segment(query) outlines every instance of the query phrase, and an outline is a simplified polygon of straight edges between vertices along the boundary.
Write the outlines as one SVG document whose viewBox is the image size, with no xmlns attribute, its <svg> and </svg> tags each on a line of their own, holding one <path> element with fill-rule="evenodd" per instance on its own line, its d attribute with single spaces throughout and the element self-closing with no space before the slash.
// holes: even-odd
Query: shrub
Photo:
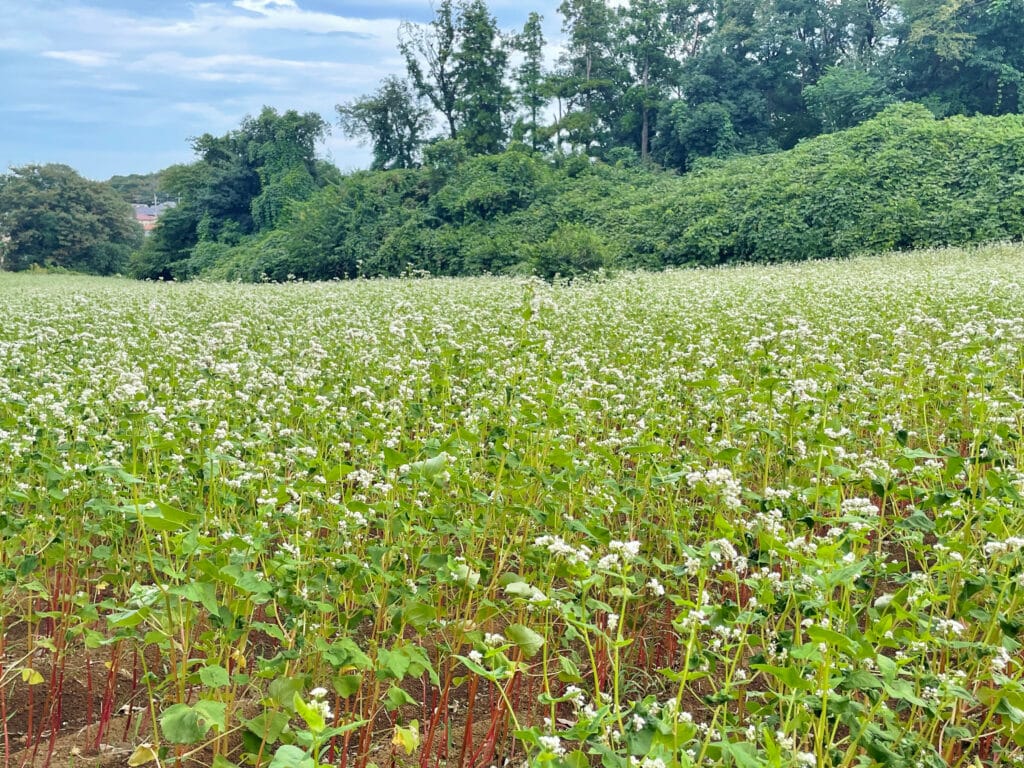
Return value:
<svg viewBox="0 0 1024 768">
<path fill-rule="evenodd" d="M 577 225 L 562 225 L 548 239 L 533 249 L 533 263 L 534 273 L 550 280 L 558 276 L 571 279 L 593 273 L 609 265 L 608 249 L 599 235 L 588 227 Z"/>
</svg>

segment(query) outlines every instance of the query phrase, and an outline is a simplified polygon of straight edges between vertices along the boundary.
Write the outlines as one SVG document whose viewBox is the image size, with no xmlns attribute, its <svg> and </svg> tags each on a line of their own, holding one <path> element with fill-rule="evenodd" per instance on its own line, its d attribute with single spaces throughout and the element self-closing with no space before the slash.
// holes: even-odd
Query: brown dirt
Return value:
<svg viewBox="0 0 1024 768">
<path fill-rule="evenodd" d="M 68 648 L 57 654 L 41 645 L 30 654 L 24 624 L 15 624 L 6 628 L 2 642 L 3 653 L 0 657 L 0 696 L 6 715 L 6 723 L 0 722 L 0 767 L 35 768 L 45 766 L 93 766 L 124 765 L 142 721 L 138 706 L 143 701 L 143 691 L 138 684 L 139 672 L 130 653 L 119 653 L 114 647 L 89 650 L 80 647 Z M 108 712 L 103 733 L 98 730 L 104 711 Z M 43 683 L 30 684 L 34 675 L 42 676 Z M 104 702 L 109 680 L 109 699 Z M 113 661 L 117 663 L 111 676 L 110 672 Z"/>
</svg>

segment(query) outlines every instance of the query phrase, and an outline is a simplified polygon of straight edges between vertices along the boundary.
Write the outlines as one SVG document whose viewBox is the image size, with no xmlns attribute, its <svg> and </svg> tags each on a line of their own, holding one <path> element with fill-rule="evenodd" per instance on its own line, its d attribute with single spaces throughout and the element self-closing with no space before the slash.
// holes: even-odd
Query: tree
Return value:
<svg viewBox="0 0 1024 768">
<path fill-rule="evenodd" d="M 545 43 L 541 24 L 542 18 L 537 12 L 531 12 L 521 33 L 515 37 L 515 48 L 522 56 L 522 63 L 515 69 L 514 78 L 518 100 L 520 105 L 527 115 L 526 121 L 521 123 L 521 134 L 530 136 L 530 144 L 534 150 L 538 149 L 540 142 L 540 131 L 539 116 L 549 99 L 543 69 L 543 48 Z"/>
<path fill-rule="evenodd" d="M 505 118 L 511 107 L 511 95 L 504 82 L 508 56 L 502 44 L 495 19 L 491 14 L 484 0 L 467 0 L 459 6 L 457 33 L 459 45 L 453 56 L 456 87 L 456 108 L 459 126 L 458 134 L 471 154 L 493 154 L 499 152 L 505 140 Z"/>
<path fill-rule="evenodd" d="M 275 226 L 289 201 L 307 199 L 317 187 L 315 148 L 317 143 L 330 128 L 319 114 L 312 112 L 301 114 L 292 109 L 280 114 L 270 107 L 264 107 L 259 116 L 245 118 L 239 132 L 245 147 L 248 162 L 255 169 L 260 181 L 260 193 L 251 200 L 251 212 L 258 231 L 265 231 Z"/>
<path fill-rule="evenodd" d="M 419 154 L 432 121 L 429 110 L 423 106 L 416 94 L 406 81 L 394 76 L 389 76 L 383 80 L 379 89 L 371 96 L 364 96 L 336 107 L 341 128 L 349 136 L 368 139 L 372 142 L 374 158 L 371 165 L 372 171 L 399 168 L 413 168 L 417 163 Z"/>
<path fill-rule="evenodd" d="M 885 92 L 885 83 L 869 71 L 853 67 L 838 66 L 829 69 L 815 84 L 804 89 L 803 94 L 811 114 L 817 117 L 826 133 L 851 127 L 876 115 L 892 101 L 892 97 Z"/>
<path fill-rule="evenodd" d="M 450 140 L 457 137 L 457 98 L 458 88 L 455 55 L 457 34 L 452 0 L 441 0 L 433 20 L 426 26 L 404 22 L 399 29 L 399 49 L 405 59 L 409 77 L 420 96 L 427 98 L 436 110 L 443 115 L 448 125 Z"/>
<path fill-rule="evenodd" d="M 153 173 L 145 174 L 115 175 L 105 182 L 116 191 L 129 203 L 148 204 L 171 201 L 175 199 L 167 193 L 163 186 L 161 177 L 162 172 L 158 171 Z"/>
<path fill-rule="evenodd" d="M 113 274 L 124 270 L 130 253 L 141 245 L 143 232 L 141 227 L 135 220 L 131 207 L 108 185 L 85 179 L 68 166 L 56 164 L 39 165 L 31 164 L 11 169 L 8 174 L 0 175 L 0 239 L 8 240 L 1 267 L 18 271 L 33 266 L 56 267 L 98 274 Z"/>
<path fill-rule="evenodd" d="M 905 99 L 928 103 L 932 110 L 942 114 L 1000 114 L 1018 112 L 1024 109 L 1024 48 L 1020 40 L 1020 31 L 1024 24 L 1024 3 L 1019 0 L 992 0 L 988 2 L 971 2 L 967 0 L 896 0 L 898 21 L 892 25 L 897 43 L 887 56 L 894 90 L 901 90 Z"/>
<path fill-rule="evenodd" d="M 670 24 L 668 0 L 635 0 L 620 9 L 619 46 L 624 58 L 628 63 L 631 76 L 631 98 L 640 114 L 640 129 L 639 146 L 641 159 L 648 160 L 653 109 L 662 99 L 663 88 L 677 76 L 678 63 L 673 56 L 673 49 L 677 39 L 678 28 L 674 24 Z M 623 97 L 629 99 L 628 91 Z"/>
<path fill-rule="evenodd" d="M 280 223 L 290 203 L 308 198 L 321 184 L 322 164 L 315 159 L 316 143 L 328 129 L 321 115 L 311 112 L 301 113 L 291 110 L 282 113 L 265 106 L 258 116 L 245 118 L 239 128 L 219 137 L 205 134 L 193 140 L 192 145 L 198 159 L 190 165 L 176 166 L 163 171 L 163 187 L 181 201 L 173 213 L 162 216 L 145 247 L 131 265 L 135 276 L 147 278 L 188 276 L 190 269 L 187 263 L 200 243 L 236 244 L 249 235 L 270 230 Z"/>
<path fill-rule="evenodd" d="M 586 148 L 595 143 L 600 143 L 617 106 L 615 95 L 616 83 L 623 78 L 613 43 L 616 17 L 604 0 L 564 0 L 559 7 L 566 39 L 559 77 L 558 91 L 567 108 L 559 123 L 559 132 L 564 128 L 573 139 L 573 143 Z"/>
</svg>

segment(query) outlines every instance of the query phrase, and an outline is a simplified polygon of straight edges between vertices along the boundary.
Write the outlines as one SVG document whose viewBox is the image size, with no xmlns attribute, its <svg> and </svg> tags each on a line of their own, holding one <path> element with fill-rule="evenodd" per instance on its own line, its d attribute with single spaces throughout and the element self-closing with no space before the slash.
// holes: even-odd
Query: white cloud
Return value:
<svg viewBox="0 0 1024 768">
<path fill-rule="evenodd" d="M 191 18 L 177 21 L 141 20 L 126 17 L 126 21 L 134 28 L 134 33 L 156 38 L 201 38 L 215 33 L 222 41 L 225 34 L 255 32 L 260 30 L 317 34 L 330 34 L 345 33 L 374 40 L 385 39 L 389 45 L 393 45 L 395 32 L 400 22 L 396 19 L 380 18 L 374 19 L 303 10 L 294 2 L 275 2 L 271 0 L 239 0 L 229 7 L 211 3 L 193 5 Z"/>
<path fill-rule="evenodd" d="M 218 54 L 203 56 L 188 56 L 173 52 L 158 52 L 146 56 L 133 63 L 131 68 L 136 71 L 167 75 L 175 75 L 209 82 L 248 83 L 274 88 L 293 88 L 300 91 L 311 89 L 323 92 L 324 86 L 347 87 L 360 87 L 378 77 L 381 71 L 379 66 L 348 62 L 292 59 L 251 54 Z"/>
<path fill-rule="evenodd" d="M 269 13 L 273 7 L 277 7 L 296 8 L 297 6 L 294 0 L 235 0 L 233 5 L 244 10 L 248 10 L 257 13 Z"/>
<path fill-rule="evenodd" d="M 78 66 L 93 68 L 107 66 L 116 62 L 119 57 L 115 54 L 103 51 L 83 49 L 81 50 L 52 50 L 42 51 L 41 55 L 48 58 L 69 62 Z"/>
<path fill-rule="evenodd" d="M 387 74 L 404 75 L 405 65 L 397 50 L 397 30 L 402 18 L 426 20 L 432 15 L 429 0 L 378 0 L 371 13 L 355 16 L 349 2 L 320 3 L 320 10 L 309 9 L 309 0 L 201 0 L 154 3 L 119 3 L 97 0 L 0 0 L 0 51 L 19 74 L 5 83 L 5 97 L 0 104 L 0 125 L 7 118 L 21 126 L 20 136 L 7 147 L 12 161 L 62 156 L 102 176 L 101 168 L 117 161 L 117 147 L 125 154 L 108 172 L 129 172 L 138 161 L 131 144 L 143 137 L 153 159 L 189 157 L 187 137 L 207 132 L 219 134 L 236 127 L 245 115 L 257 114 L 262 106 L 318 112 L 329 122 L 335 121 L 334 105 L 373 91 Z M 370 151 L 336 131 L 323 148 L 343 169 L 367 165 Z M 520 25 L 526 14 L 520 0 L 488 0 L 504 28 Z M 554 0 L 535 0 L 545 14 L 545 31 L 552 42 L 558 38 Z M 549 43 L 544 54 L 549 63 L 557 56 L 558 46 Z M 74 123 L 87 117 L 91 122 L 88 134 Z M 152 167 L 149 161 L 135 170 Z M 72 156 L 69 146 L 82 154 Z"/>
</svg>

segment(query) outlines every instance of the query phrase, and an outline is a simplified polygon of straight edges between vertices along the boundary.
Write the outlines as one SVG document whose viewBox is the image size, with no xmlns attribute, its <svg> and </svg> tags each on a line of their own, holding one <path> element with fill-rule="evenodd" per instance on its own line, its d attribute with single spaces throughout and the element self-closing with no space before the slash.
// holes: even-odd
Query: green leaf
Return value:
<svg viewBox="0 0 1024 768">
<path fill-rule="evenodd" d="M 323 732 L 326 727 L 326 722 L 322 712 L 318 707 L 308 704 L 297 691 L 293 696 L 293 706 L 296 712 L 304 721 L 309 729 L 314 735 L 318 735 Z"/>
<path fill-rule="evenodd" d="M 302 678 L 280 677 L 273 680 L 268 687 L 268 696 L 279 705 L 287 709 L 292 710 L 293 706 L 294 695 L 303 691 L 305 687 L 305 682 Z"/>
<path fill-rule="evenodd" d="M 527 582 L 523 581 L 515 581 L 505 585 L 504 590 L 506 594 L 513 596 L 528 598 L 532 597 L 535 592 L 535 588 Z"/>
<path fill-rule="evenodd" d="M 391 685 L 383 701 L 385 708 L 389 711 L 393 711 L 405 705 L 416 705 L 417 701 L 410 696 L 407 692 L 395 685 Z"/>
<path fill-rule="evenodd" d="M 559 666 L 558 679 L 564 683 L 579 683 L 583 680 L 582 675 L 578 667 L 572 660 L 565 656 L 559 656 Z"/>
<path fill-rule="evenodd" d="M 839 586 L 852 581 L 868 566 L 868 560 L 861 560 L 825 574 L 824 580 L 829 588 Z"/>
<path fill-rule="evenodd" d="M 159 718 L 161 730 L 165 740 L 173 744 L 193 744 L 202 740 L 210 730 L 213 723 L 206 719 L 200 711 L 188 705 L 179 703 L 173 705 L 163 712 Z"/>
<path fill-rule="evenodd" d="M 146 525 L 156 530 L 166 532 L 173 532 L 183 530 L 192 526 L 199 517 L 195 514 L 184 511 L 163 503 L 157 502 L 156 506 L 136 505 L 136 512 Z"/>
<path fill-rule="evenodd" d="M 411 659 L 400 648 L 391 650 L 381 649 L 378 651 L 377 662 L 377 673 L 379 678 L 384 679 L 389 679 L 402 680 L 405 676 L 411 664 Z"/>
<path fill-rule="evenodd" d="M 361 686 L 362 680 L 362 676 L 358 674 L 346 674 L 335 677 L 332 682 L 335 692 L 342 698 L 347 698 L 358 692 Z"/>
<path fill-rule="evenodd" d="M 216 598 L 216 585 L 210 582 L 201 582 L 193 581 L 184 585 L 176 586 L 168 591 L 172 594 L 180 596 L 191 602 L 199 603 L 211 614 L 218 614 L 220 607 Z"/>
<path fill-rule="evenodd" d="M 811 690 L 814 686 L 813 682 L 803 678 L 799 670 L 793 666 L 781 667 L 765 664 L 752 664 L 751 668 L 768 674 L 774 677 L 790 688 L 798 690 Z"/>
<path fill-rule="evenodd" d="M 745 742 L 720 742 L 719 744 L 725 753 L 729 754 L 733 759 L 738 768 L 763 768 L 764 762 L 757 757 L 757 750 L 755 745 Z"/>
<path fill-rule="evenodd" d="M 562 758 L 560 762 L 566 768 L 590 768 L 590 761 L 587 756 L 582 750 L 577 749 L 569 753 Z"/>
<path fill-rule="evenodd" d="M 111 627 L 120 628 L 133 628 L 139 625 L 149 617 L 151 610 L 149 607 L 140 607 L 142 608 L 120 611 L 116 611 L 111 613 L 107 616 L 107 620 Z"/>
<path fill-rule="evenodd" d="M 219 665 L 210 665 L 199 668 L 199 678 L 204 685 L 211 688 L 224 687 L 228 686 L 230 682 L 229 674 L 225 668 Z"/>
<path fill-rule="evenodd" d="M 883 687 L 881 680 L 873 674 L 864 670 L 853 670 L 844 676 L 843 683 L 844 688 L 851 690 L 857 690 L 861 691 L 879 689 Z"/>
<path fill-rule="evenodd" d="M 281 745 L 277 750 L 268 768 L 316 768 L 316 764 L 315 760 L 300 748 L 293 745 Z"/>
<path fill-rule="evenodd" d="M 226 730 L 226 704 L 223 702 L 203 699 L 197 702 L 193 708 L 199 714 L 202 721 L 222 732 Z"/>
<path fill-rule="evenodd" d="M 540 635 L 526 626 L 519 624 L 512 624 L 507 627 L 505 634 L 513 643 L 521 649 L 527 658 L 534 656 L 543 646 L 545 642 L 544 638 Z"/>
<path fill-rule="evenodd" d="M 934 521 L 921 511 L 915 510 L 912 514 L 896 523 L 896 528 L 907 530 L 912 530 L 927 533 L 935 531 L 935 525 Z"/>
<path fill-rule="evenodd" d="M 896 679 L 892 681 L 883 681 L 883 687 L 887 695 L 898 700 L 902 700 L 919 707 L 923 707 L 928 706 L 926 702 L 916 694 L 914 688 L 908 681 Z"/>
<path fill-rule="evenodd" d="M 437 609 L 433 606 L 421 601 L 415 601 L 407 605 L 403 612 L 403 616 L 408 624 L 421 633 L 425 632 L 428 628 L 437 618 Z"/>
<path fill-rule="evenodd" d="M 421 647 L 411 644 L 401 646 L 398 650 L 410 660 L 410 665 L 408 670 L 408 674 L 417 677 L 427 672 L 429 678 L 434 685 L 439 685 L 440 681 L 438 676 L 425 652 Z"/>
<path fill-rule="evenodd" d="M 274 743 L 289 724 L 289 716 L 282 711 L 267 711 L 251 719 L 243 721 L 244 727 L 263 743 Z"/>
<path fill-rule="evenodd" d="M 824 628 L 817 625 L 811 625 L 806 628 L 807 636 L 813 641 L 817 643 L 824 643 L 830 646 L 835 647 L 853 656 L 857 655 L 857 647 L 854 641 L 845 635 L 830 629 Z"/>
<path fill-rule="evenodd" d="M 490 672 L 480 664 L 465 656 L 457 654 L 453 656 L 468 669 L 476 675 L 489 679 L 493 677 L 492 673 Z"/>
</svg>

